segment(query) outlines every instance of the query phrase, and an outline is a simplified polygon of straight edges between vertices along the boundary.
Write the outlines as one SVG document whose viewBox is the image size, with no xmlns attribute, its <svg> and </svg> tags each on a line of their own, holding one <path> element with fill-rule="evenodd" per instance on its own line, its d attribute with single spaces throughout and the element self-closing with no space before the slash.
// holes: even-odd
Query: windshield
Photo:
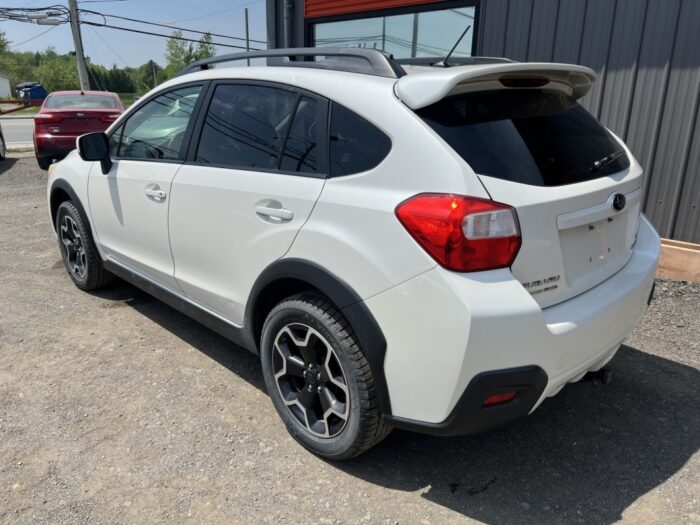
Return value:
<svg viewBox="0 0 700 525">
<path fill-rule="evenodd" d="M 562 94 L 533 89 L 519 89 L 470 93 L 446 98 L 417 112 L 472 168 L 476 173 L 520 183 L 541 186 L 556 186 L 585 181 L 619 172 L 629 166 L 629 160 L 620 145 L 602 125 L 572 98 Z"/>
<path fill-rule="evenodd" d="M 115 97 L 103 95 L 83 95 L 78 94 L 74 95 L 50 95 L 46 102 L 44 107 L 48 109 L 117 109 L 117 102 Z"/>
</svg>

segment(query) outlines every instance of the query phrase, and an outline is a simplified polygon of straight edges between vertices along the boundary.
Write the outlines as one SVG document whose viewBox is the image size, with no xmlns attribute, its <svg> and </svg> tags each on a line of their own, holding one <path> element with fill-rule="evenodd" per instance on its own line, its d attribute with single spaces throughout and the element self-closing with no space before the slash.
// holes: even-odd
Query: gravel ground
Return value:
<svg viewBox="0 0 700 525">
<path fill-rule="evenodd" d="M 588 382 L 567 386 L 560 395 L 545 402 L 534 415 L 506 429 L 479 436 L 444 439 L 396 431 L 369 453 L 343 465 L 324 462 L 301 449 L 286 433 L 265 393 L 257 359 L 151 297 L 122 282 L 98 294 L 85 294 L 73 286 L 62 267 L 45 208 L 45 177 L 31 156 L 0 162 L 0 523 L 394 523 L 450 523 L 474 520 L 489 523 L 700 523 L 700 286 L 659 280 L 656 297 L 643 322 L 610 365 L 615 375 L 612 385 Z"/>
</svg>

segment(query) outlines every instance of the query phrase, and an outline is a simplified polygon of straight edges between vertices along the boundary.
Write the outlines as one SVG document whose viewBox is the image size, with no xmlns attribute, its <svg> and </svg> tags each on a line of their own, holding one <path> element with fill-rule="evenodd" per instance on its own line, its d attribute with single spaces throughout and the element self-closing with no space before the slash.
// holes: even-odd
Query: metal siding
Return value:
<svg viewBox="0 0 700 525">
<path fill-rule="evenodd" d="M 560 0 L 553 54 L 553 61 L 557 62 L 578 64 L 579 60 L 583 30 L 587 4 L 587 0 Z"/>
<path fill-rule="evenodd" d="M 532 15 L 532 21 L 530 31 L 528 55 L 527 56 L 528 61 L 552 61 L 553 57 L 554 43 L 557 25 L 557 15 L 559 8 L 560 0 L 534 0 Z M 564 3 L 568 0 L 563 0 Z"/>
<path fill-rule="evenodd" d="M 584 106 L 599 118 L 602 95 L 604 89 L 610 43 L 617 0 L 588 0 L 579 63 L 595 70 L 597 74 L 597 81 L 589 92 L 581 101 Z"/>
<path fill-rule="evenodd" d="M 505 57 L 519 61 L 526 61 L 528 51 L 532 12 L 532 0 L 511 0 L 509 7 L 505 45 Z"/>
<path fill-rule="evenodd" d="M 646 212 L 650 217 L 662 236 L 667 237 L 671 235 L 680 196 L 681 189 L 686 168 L 690 167 L 688 160 L 698 101 L 698 91 L 700 87 L 700 32 L 697 27 L 700 16 L 700 3 L 696 0 L 684 0 L 676 33 L 668 87 L 659 134 L 656 155 L 652 166 Z"/>
<path fill-rule="evenodd" d="M 645 170 L 644 195 L 648 195 L 648 188 L 656 147 L 669 78 L 671 59 L 680 10 L 681 0 L 649 0 L 639 59 L 633 99 L 628 122 L 626 142 L 629 147 Z"/>
<path fill-rule="evenodd" d="M 509 4 L 509 0 L 487 0 L 482 2 L 480 10 L 479 24 L 476 31 L 479 35 L 479 47 L 476 54 L 483 56 L 488 56 L 501 57 L 505 55 L 505 39 Z"/>
<path fill-rule="evenodd" d="M 672 233 L 672 238 L 683 241 L 700 243 L 700 112 L 696 116 L 691 148 L 687 165 L 684 176 L 684 184 L 681 193 L 680 203 L 676 212 L 676 221 Z M 696 113 L 699 111 L 696 106 Z"/>
<path fill-rule="evenodd" d="M 637 71 L 637 64 L 640 48 L 642 33 L 646 16 L 647 0 L 618 0 L 617 8 L 608 59 L 606 67 L 606 78 L 601 100 L 600 120 L 621 138 L 626 141 L 627 125 Z"/>
</svg>

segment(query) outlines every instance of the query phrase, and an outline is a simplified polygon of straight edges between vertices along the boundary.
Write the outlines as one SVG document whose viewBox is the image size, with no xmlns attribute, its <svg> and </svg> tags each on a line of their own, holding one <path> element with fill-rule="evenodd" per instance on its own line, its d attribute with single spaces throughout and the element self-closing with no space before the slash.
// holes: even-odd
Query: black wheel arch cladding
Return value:
<svg viewBox="0 0 700 525">
<path fill-rule="evenodd" d="M 290 258 L 276 261 L 267 267 L 260 275 L 253 286 L 246 307 L 244 325 L 253 332 L 256 341 L 259 345 L 259 331 L 267 313 L 258 308 L 260 299 L 277 283 L 287 280 L 303 283 L 323 294 L 341 311 L 352 327 L 368 362 L 371 368 L 375 383 L 375 387 L 381 412 L 386 415 L 391 414 L 391 405 L 384 370 L 384 361 L 387 345 L 386 340 L 377 322 L 362 299 L 352 287 L 338 277 L 316 263 L 302 259 Z"/>
</svg>

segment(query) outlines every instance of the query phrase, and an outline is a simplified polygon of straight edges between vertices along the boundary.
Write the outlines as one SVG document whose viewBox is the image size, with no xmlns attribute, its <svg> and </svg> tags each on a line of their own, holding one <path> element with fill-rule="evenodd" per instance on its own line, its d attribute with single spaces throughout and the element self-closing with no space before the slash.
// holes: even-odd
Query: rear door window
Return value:
<svg viewBox="0 0 700 525">
<path fill-rule="evenodd" d="M 561 94 L 531 89 L 520 89 L 470 93 L 446 98 L 417 112 L 472 168 L 476 173 L 520 183 L 539 186 L 557 186 L 585 181 L 619 172 L 629 166 L 629 161 L 622 148 L 612 135 L 591 115 L 572 98 Z"/>
<path fill-rule="evenodd" d="M 331 111 L 330 134 L 330 177 L 354 174 L 369 170 L 377 166 L 387 155 L 391 148 L 391 142 L 388 136 L 368 121 L 341 105 L 333 103 Z"/>
<path fill-rule="evenodd" d="M 198 163 L 237 168 L 247 168 L 278 169 L 280 158 L 299 97 L 296 92 L 267 86 L 238 84 L 222 84 L 217 86 L 210 103 L 203 126 L 195 159 Z"/>
<path fill-rule="evenodd" d="M 300 98 L 286 141 L 282 161 L 280 166 L 281 170 L 286 171 L 304 173 L 316 173 L 320 172 L 319 159 L 319 133 L 326 130 L 322 122 L 322 105 L 316 100 L 305 96 Z"/>
</svg>

